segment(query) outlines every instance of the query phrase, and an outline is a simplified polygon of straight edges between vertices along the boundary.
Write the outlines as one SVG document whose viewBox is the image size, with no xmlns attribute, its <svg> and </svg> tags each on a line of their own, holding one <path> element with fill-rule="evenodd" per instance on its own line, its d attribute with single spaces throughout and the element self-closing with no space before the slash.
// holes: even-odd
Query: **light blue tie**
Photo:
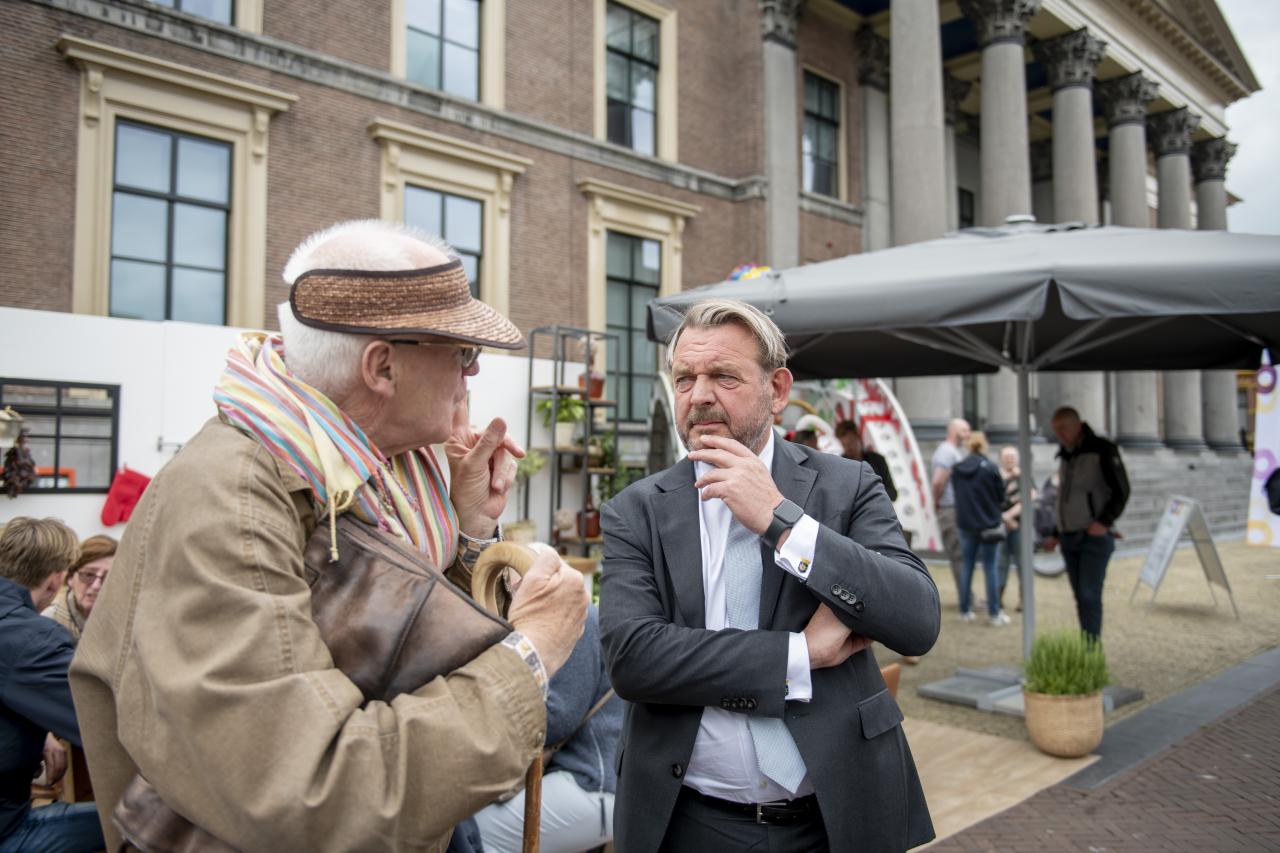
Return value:
<svg viewBox="0 0 1280 853">
<path fill-rule="evenodd" d="M 758 629 L 762 572 L 760 538 L 734 519 L 730 527 L 723 565 L 726 594 L 726 627 L 747 630 Z M 753 740 L 760 772 L 792 793 L 797 791 L 806 774 L 806 767 L 793 738 L 782 719 L 767 717 L 748 717 L 748 724 Z"/>
</svg>

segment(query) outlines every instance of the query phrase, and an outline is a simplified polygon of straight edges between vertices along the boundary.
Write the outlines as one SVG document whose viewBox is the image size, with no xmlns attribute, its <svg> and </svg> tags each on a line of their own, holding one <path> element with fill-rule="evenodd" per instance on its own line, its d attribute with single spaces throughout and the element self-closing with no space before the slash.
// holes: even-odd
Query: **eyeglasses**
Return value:
<svg viewBox="0 0 1280 853">
<path fill-rule="evenodd" d="M 407 339 L 388 339 L 387 342 L 394 345 L 433 346 L 445 346 L 457 350 L 460 369 L 464 371 L 474 365 L 481 353 L 482 348 L 478 346 L 453 344 L 444 342 L 411 340 Z"/>
<path fill-rule="evenodd" d="M 88 587 L 92 587 L 96 584 L 104 584 L 108 573 L 104 572 L 96 574 L 81 572 L 77 572 L 74 578 Z"/>
</svg>

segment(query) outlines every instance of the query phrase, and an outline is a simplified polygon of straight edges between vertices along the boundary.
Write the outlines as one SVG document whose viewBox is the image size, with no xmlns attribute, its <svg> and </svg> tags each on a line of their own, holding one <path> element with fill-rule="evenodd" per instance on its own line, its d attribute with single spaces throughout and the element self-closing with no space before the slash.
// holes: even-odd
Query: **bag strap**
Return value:
<svg viewBox="0 0 1280 853">
<path fill-rule="evenodd" d="M 606 703 L 616 695 L 614 690 L 611 686 L 588 711 L 571 733 L 556 743 L 544 748 L 544 763 L 559 750 L 598 712 L 602 709 Z"/>
</svg>

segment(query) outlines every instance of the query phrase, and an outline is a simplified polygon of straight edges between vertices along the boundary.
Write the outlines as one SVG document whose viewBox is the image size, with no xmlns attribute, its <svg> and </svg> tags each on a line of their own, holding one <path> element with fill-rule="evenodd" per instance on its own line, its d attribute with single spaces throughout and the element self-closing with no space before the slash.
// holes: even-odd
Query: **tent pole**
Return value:
<svg viewBox="0 0 1280 853">
<path fill-rule="evenodd" d="M 1022 657 L 1024 661 L 1029 657 L 1035 630 L 1035 612 L 1033 556 L 1034 546 L 1034 505 L 1031 499 L 1033 484 L 1029 402 L 1029 375 L 1028 354 L 1024 349 L 1016 368 L 1018 412 L 1018 437 L 1021 507 L 1021 515 L 1019 526 L 1021 533 L 1018 560 L 1023 627 Z"/>
</svg>

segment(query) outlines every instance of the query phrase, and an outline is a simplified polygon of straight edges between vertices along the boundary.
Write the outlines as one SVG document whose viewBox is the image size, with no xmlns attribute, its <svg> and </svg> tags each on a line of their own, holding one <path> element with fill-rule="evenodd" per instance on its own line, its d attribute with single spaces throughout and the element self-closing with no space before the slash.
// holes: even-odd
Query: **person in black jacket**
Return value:
<svg viewBox="0 0 1280 853">
<path fill-rule="evenodd" d="M 1002 515 L 1005 493 L 1005 486 L 998 467 L 986 455 L 988 443 L 983 432 L 973 432 L 968 441 L 969 454 L 952 468 L 951 479 L 954 484 L 957 525 L 961 539 L 963 558 L 960 594 L 961 618 L 968 621 L 976 618 L 972 610 L 971 579 L 976 560 L 981 557 L 986 583 L 986 595 L 989 624 L 996 627 L 1009 624 L 1010 618 L 1001 611 L 998 568 L 999 552 L 1005 534 Z"/>
<path fill-rule="evenodd" d="M 898 494 L 887 461 L 884 456 L 865 447 L 862 441 L 857 423 L 851 420 L 844 420 L 837 425 L 835 432 L 842 445 L 844 458 L 867 462 L 880 479 L 891 502 L 896 501 Z"/>
<path fill-rule="evenodd" d="M 1108 563 L 1115 546 L 1114 523 L 1124 510 L 1130 491 L 1126 470 L 1117 448 L 1113 443 L 1096 435 L 1073 407 L 1061 407 L 1053 414 L 1051 426 L 1059 441 L 1059 488 L 1056 505 L 1056 527 L 1044 541 L 1045 551 L 1052 551 L 1061 542 L 1064 561 L 1075 598 L 1081 629 L 1095 638 L 1100 638 L 1102 626 L 1102 595 Z"/>
<path fill-rule="evenodd" d="M 48 733 L 82 744 L 68 682 L 68 670 L 75 648 L 69 631 L 38 612 L 52 602 L 78 552 L 80 543 L 74 532 L 57 520 L 15 517 L 0 530 L 0 853 L 15 851 L 97 851 L 105 845 L 94 803 L 57 803 L 32 809 L 30 794 L 32 782 L 44 759 L 48 781 L 56 782 L 66 770 L 66 752 Z"/>
</svg>

